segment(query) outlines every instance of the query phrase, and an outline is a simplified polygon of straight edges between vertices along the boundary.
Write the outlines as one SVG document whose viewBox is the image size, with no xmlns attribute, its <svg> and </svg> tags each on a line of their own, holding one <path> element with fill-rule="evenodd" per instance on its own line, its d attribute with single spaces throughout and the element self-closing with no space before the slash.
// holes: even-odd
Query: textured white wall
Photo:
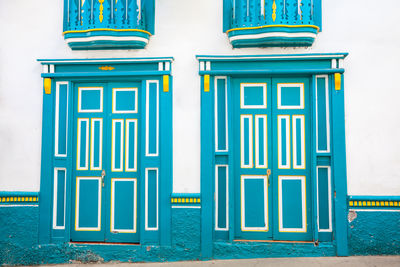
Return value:
<svg viewBox="0 0 400 267">
<path fill-rule="evenodd" d="M 323 0 L 323 31 L 312 48 L 264 48 L 232 49 L 222 31 L 222 0 L 156 0 L 156 33 L 151 39 L 147 48 L 143 50 L 97 51 L 72 52 L 62 38 L 62 0 L 0 0 L 0 191 L 38 191 L 40 186 L 40 167 L 42 88 L 41 69 L 35 59 L 42 58 L 140 57 L 145 56 L 173 56 L 174 102 L 174 192 L 200 192 L 200 82 L 195 54 L 256 54 L 330 52 L 349 52 L 350 56 L 345 61 L 346 130 L 348 175 L 348 194 L 377 195 L 400 195 L 400 112 L 398 102 L 400 91 L 397 80 L 400 58 L 400 28 L 396 26 L 400 2 L 396 0 L 388 0 L 383 3 L 371 0 L 335 1 Z"/>
</svg>

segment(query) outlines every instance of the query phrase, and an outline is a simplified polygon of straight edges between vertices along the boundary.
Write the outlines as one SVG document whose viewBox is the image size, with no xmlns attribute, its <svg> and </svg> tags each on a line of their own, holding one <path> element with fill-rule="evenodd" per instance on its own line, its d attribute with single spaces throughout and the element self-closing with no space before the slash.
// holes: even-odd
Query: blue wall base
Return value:
<svg viewBox="0 0 400 267">
<path fill-rule="evenodd" d="M 385 211 L 387 212 L 376 210 L 378 211 L 350 211 L 349 220 L 350 220 L 349 227 L 349 246 L 351 255 L 400 255 L 400 211 Z"/>
<path fill-rule="evenodd" d="M 39 210 L 38 206 L 6 206 L 0 208 L 0 265 L 7 264 L 32 264 L 35 259 L 38 248 L 38 232 Z"/>
<path fill-rule="evenodd" d="M 0 265 L 27 265 L 46 264 L 111 262 L 157 262 L 187 260 L 200 260 L 200 208 L 180 208 L 172 209 L 172 241 L 170 246 L 148 245 L 136 245 L 106 244 L 72 243 L 64 242 L 55 244 L 39 245 L 38 243 L 39 229 L 38 225 L 39 219 L 39 208 L 36 206 L 23 206 L 15 207 L 9 206 L 0 208 Z"/>
<path fill-rule="evenodd" d="M 280 257 L 313 257 L 336 256 L 336 248 L 330 243 L 325 244 L 321 242 L 317 247 L 312 243 L 286 243 L 268 242 L 264 243 L 260 242 L 236 242 L 232 243 L 220 242 L 214 242 L 214 259 L 234 259 Z"/>
<path fill-rule="evenodd" d="M 24 206 L 13 204 L 0 206 L 0 265 L 24 265 L 76 263 L 129 262 L 156 262 L 206 259 L 201 253 L 201 208 L 197 207 L 186 208 L 181 206 L 171 209 L 171 237 L 169 245 L 165 246 L 155 245 L 144 245 L 98 244 L 60 242 L 56 244 L 39 245 L 39 207 L 31 203 Z M 400 255 L 400 211 L 397 207 L 389 207 L 385 210 L 370 210 L 350 209 L 349 215 L 348 236 L 350 255 Z M 336 256 L 337 254 L 335 242 L 323 242 L 318 245 L 311 243 L 249 242 L 227 242 L 220 241 L 211 243 L 212 254 L 208 259 L 232 259 L 282 257 L 313 257 Z"/>
</svg>

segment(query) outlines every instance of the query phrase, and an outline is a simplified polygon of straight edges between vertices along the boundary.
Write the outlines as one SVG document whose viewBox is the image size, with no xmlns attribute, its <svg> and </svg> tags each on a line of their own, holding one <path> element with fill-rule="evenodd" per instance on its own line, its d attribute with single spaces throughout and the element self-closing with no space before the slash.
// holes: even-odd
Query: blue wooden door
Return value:
<svg viewBox="0 0 400 267">
<path fill-rule="evenodd" d="M 72 198 L 71 241 L 125 242 L 135 243 L 139 241 L 138 221 L 140 177 L 138 169 L 139 153 L 138 141 L 140 136 L 139 125 L 139 83 L 90 83 L 85 84 L 76 84 L 74 89 L 74 158 L 73 163 L 74 167 Z"/>
<path fill-rule="evenodd" d="M 271 111 L 271 79 L 253 79 L 247 78 L 234 80 L 234 91 L 235 113 L 234 117 L 235 141 L 235 173 L 234 177 L 235 195 L 235 234 L 237 239 L 272 239 L 272 204 L 271 183 L 269 177 L 269 173 L 272 167 L 272 162 L 271 158 L 272 152 Z"/>
<path fill-rule="evenodd" d="M 312 240 L 311 226 L 310 183 L 310 161 L 308 160 L 310 152 L 310 118 L 309 95 L 309 78 L 238 78 L 233 80 L 234 102 L 235 172 L 234 176 L 235 198 L 235 238 L 250 240 Z"/>
</svg>

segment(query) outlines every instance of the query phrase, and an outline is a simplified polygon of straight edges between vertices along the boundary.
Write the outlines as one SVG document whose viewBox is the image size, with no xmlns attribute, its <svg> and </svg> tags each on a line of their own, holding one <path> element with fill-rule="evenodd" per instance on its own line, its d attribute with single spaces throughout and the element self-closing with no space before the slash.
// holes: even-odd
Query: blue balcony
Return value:
<svg viewBox="0 0 400 267">
<path fill-rule="evenodd" d="M 154 33 L 154 4 L 155 0 L 64 0 L 64 14 L 63 35 L 70 48 L 74 50 L 101 49 L 141 49 L 145 47 L 149 41 L 150 36 Z"/>
<path fill-rule="evenodd" d="M 230 42 L 234 48 L 247 47 L 263 47 L 278 46 L 282 47 L 307 46 L 311 46 L 321 28 L 321 0 L 224 0 L 224 20 L 223 29 L 227 34 Z"/>
</svg>

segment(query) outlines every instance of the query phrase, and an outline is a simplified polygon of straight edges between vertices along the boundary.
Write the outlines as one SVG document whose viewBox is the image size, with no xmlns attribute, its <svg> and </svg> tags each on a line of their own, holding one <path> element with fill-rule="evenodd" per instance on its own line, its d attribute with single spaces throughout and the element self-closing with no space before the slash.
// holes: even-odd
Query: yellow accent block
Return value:
<svg viewBox="0 0 400 267">
<path fill-rule="evenodd" d="M 115 68 L 111 66 L 100 66 L 99 69 L 102 70 L 108 71 L 109 70 L 114 70 Z"/>
<path fill-rule="evenodd" d="M 391 201 L 389 202 L 390 206 L 393 206 L 393 202 Z"/>
<path fill-rule="evenodd" d="M 18 197 L 18 201 L 21 201 L 21 199 L 22 198 Z"/>
<path fill-rule="evenodd" d="M 389 202 L 387 201 L 385 201 L 385 206 L 388 206 L 389 204 Z"/>
<path fill-rule="evenodd" d="M 7 196 L 6 201 L 9 202 L 10 200 L 9 196 L 8 198 Z"/>
<path fill-rule="evenodd" d="M 353 201 L 349 201 L 349 206 L 353 206 Z"/>
<path fill-rule="evenodd" d="M 6 198 L 4 197 L 3 197 L 2 200 L 4 203 Z"/>
<path fill-rule="evenodd" d="M 398 206 L 398 202 L 394 202 L 394 206 Z"/>
<path fill-rule="evenodd" d="M 209 92 L 210 90 L 210 75 L 204 75 L 204 92 Z"/>
<path fill-rule="evenodd" d="M 341 90 L 341 74 L 339 73 L 335 73 L 334 76 L 335 86 L 335 90 Z"/>
<path fill-rule="evenodd" d="M 366 201 L 363 201 L 363 206 L 366 206 Z"/>
<path fill-rule="evenodd" d="M 200 202 L 200 198 L 198 198 L 198 202 Z"/>
<path fill-rule="evenodd" d="M 375 206 L 375 201 L 372 201 L 372 206 Z"/>
<path fill-rule="evenodd" d="M 32 201 L 32 197 L 29 197 L 29 201 Z"/>
<path fill-rule="evenodd" d="M 189 198 L 186 198 L 186 203 L 190 202 L 189 201 Z"/>
<path fill-rule="evenodd" d="M 381 200 L 380 205 L 383 206 L 385 205 L 383 200 L 382 202 Z"/>
<path fill-rule="evenodd" d="M 369 201 L 367 201 L 367 206 L 371 206 L 371 202 Z"/>
<path fill-rule="evenodd" d="M 163 75 L 163 92 L 169 92 L 169 75 Z"/>
<path fill-rule="evenodd" d="M 44 88 L 45 94 L 51 94 L 51 79 L 49 78 L 44 78 Z"/>
</svg>

